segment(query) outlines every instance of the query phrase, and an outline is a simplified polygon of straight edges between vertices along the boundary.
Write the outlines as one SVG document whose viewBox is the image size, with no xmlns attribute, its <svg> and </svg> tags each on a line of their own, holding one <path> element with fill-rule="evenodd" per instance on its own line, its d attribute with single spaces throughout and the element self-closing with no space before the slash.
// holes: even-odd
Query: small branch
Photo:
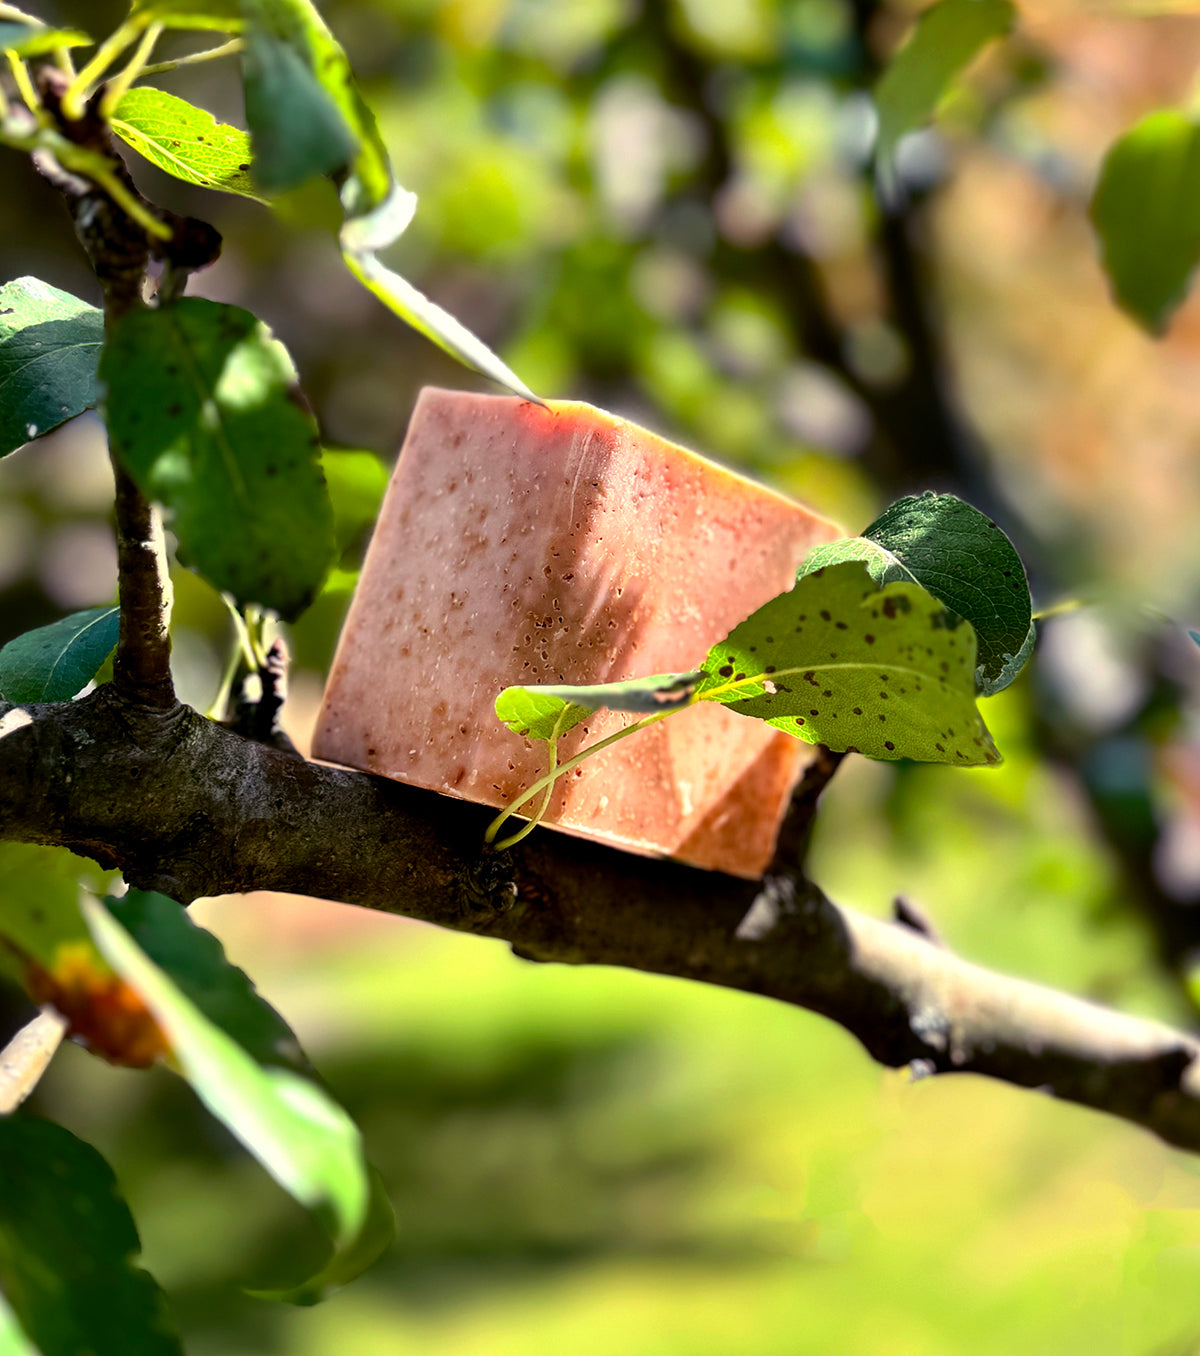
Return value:
<svg viewBox="0 0 1200 1356">
<path fill-rule="evenodd" d="M 116 521 L 120 608 L 120 632 L 114 664 L 114 687 L 126 701 L 166 710 L 176 704 L 171 672 L 169 627 L 172 593 L 160 512 L 146 500 L 131 478 L 114 457 Z"/>
<path fill-rule="evenodd" d="M 55 1054 L 67 1030 L 67 1021 L 54 1011 L 46 1008 L 17 1032 L 0 1054 L 0 1115 L 12 1114 L 33 1091 Z"/>
<path fill-rule="evenodd" d="M 618 965 L 734 988 L 794 1004 L 838 1022 L 882 1064 L 942 1073 L 971 1072 L 1038 1089 L 1142 1125 L 1170 1143 L 1200 1153 L 1200 1043 L 1190 1035 L 972 965 L 908 927 L 840 908 L 796 872 L 778 872 L 758 884 L 620 852 L 550 831 L 540 832 L 509 854 L 487 853 L 481 843 L 488 810 L 365 774 L 312 764 L 243 738 L 181 706 L 161 711 L 127 704 L 113 683 L 79 702 L 16 708 L 0 703 L 0 832 L 13 839 L 61 845 L 122 870 L 130 883 L 187 901 L 202 895 L 267 889 L 334 899 L 504 940 L 523 956 L 542 961 Z"/>
</svg>

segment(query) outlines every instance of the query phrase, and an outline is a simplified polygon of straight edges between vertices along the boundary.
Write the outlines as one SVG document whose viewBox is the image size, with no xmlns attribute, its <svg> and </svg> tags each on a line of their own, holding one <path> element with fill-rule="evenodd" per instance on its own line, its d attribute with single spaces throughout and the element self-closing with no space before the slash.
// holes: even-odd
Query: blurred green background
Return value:
<svg viewBox="0 0 1200 1356">
<path fill-rule="evenodd" d="M 1200 657 L 1182 627 L 1200 625 L 1200 301 L 1184 306 L 1165 341 L 1151 342 L 1110 304 L 1087 218 L 1087 201 L 1106 146 L 1143 112 L 1187 100 L 1200 65 L 1200 17 L 1051 0 L 1023 4 L 1016 36 L 984 55 L 931 129 L 902 147 L 900 199 L 882 208 L 872 186 L 870 84 L 912 18 L 906 5 L 818 0 L 339 0 L 321 5 L 372 99 L 400 181 L 421 195 L 417 217 L 388 260 L 488 340 L 540 394 L 589 399 L 743 467 L 858 530 L 894 495 L 926 486 L 959 491 L 993 513 L 1025 552 L 1039 605 L 1082 595 L 1093 605 L 1047 621 L 1032 669 L 985 710 L 1007 764 L 978 772 L 848 762 L 827 797 L 814 848 L 813 875 L 840 902 L 883 913 L 897 891 L 912 895 L 965 956 L 1139 1012 L 1194 1026 L 1200 930 Z M 918 1081 L 873 1067 L 850 1038 L 814 1017 L 761 1000 L 633 974 L 530 966 L 493 944 L 315 901 L 253 896 L 195 906 L 293 1024 L 318 1067 L 360 1122 L 398 1210 L 400 1241 L 379 1268 L 318 1310 L 292 1311 L 245 1298 L 238 1287 L 296 1276 L 321 1245 L 302 1217 L 169 1075 L 119 1073 L 66 1048 L 37 1094 L 36 1107 L 95 1143 L 114 1165 L 193 1353 L 692 1354 L 1037 1352 L 1177 1356 L 1200 1352 L 1199 1162 L 1097 1115 L 968 1077 Z M 301 190 L 275 216 L 249 202 L 201 194 L 135 165 L 149 196 L 215 221 L 226 251 L 192 291 L 252 308 L 292 350 L 329 442 L 394 458 L 419 386 L 483 387 L 362 292 L 339 264 L 332 190 Z M 114 595 L 109 474 L 96 420 L 87 417 L 0 464 L 0 639 Z M 5 279 L 27 274 L 99 300 L 56 195 L 12 155 L 0 197 L 0 263 Z M 178 572 L 175 650 L 181 695 L 203 709 L 213 697 L 230 638 L 222 605 L 190 574 Z M 290 729 L 304 741 L 353 577 L 347 569 L 295 629 Z M 162 85 L 241 123 L 236 73 L 214 65 L 161 77 Z M 63 0 L 38 13 L 103 35 L 124 7 Z"/>
</svg>

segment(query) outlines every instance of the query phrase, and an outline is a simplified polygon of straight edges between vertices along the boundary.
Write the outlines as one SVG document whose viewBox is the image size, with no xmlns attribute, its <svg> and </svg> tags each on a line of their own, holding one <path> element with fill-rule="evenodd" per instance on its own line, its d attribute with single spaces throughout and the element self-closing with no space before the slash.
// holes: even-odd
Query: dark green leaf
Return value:
<svg viewBox="0 0 1200 1356">
<path fill-rule="evenodd" d="M 537 397 L 498 356 L 462 324 L 378 259 L 377 252 L 393 242 L 410 221 L 416 206 L 416 196 L 397 188 L 390 199 L 372 214 L 347 221 L 340 235 L 346 266 L 363 285 L 407 323 L 459 361 L 525 399 L 540 403 Z"/>
<path fill-rule="evenodd" d="M 957 77 L 988 42 L 1010 31 L 1016 15 L 1010 0 L 943 0 L 922 14 L 909 40 L 895 55 L 875 88 L 875 101 L 879 117 L 878 154 L 884 161 L 890 158 L 899 139 L 930 119 Z"/>
<path fill-rule="evenodd" d="M 255 146 L 255 175 L 264 188 L 292 187 L 314 174 L 338 174 L 344 207 L 352 216 L 368 212 L 386 201 L 392 182 L 388 159 L 373 116 L 359 92 L 345 54 L 310 0 L 241 0 L 247 24 L 247 44 L 244 58 L 247 116 Z"/>
<path fill-rule="evenodd" d="M 617 710 L 645 715 L 690 704 L 700 682 L 704 676 L 700 671 L 657 675 L 615 683 L 580 686 L 534 685 L 506 688 L 495 702 L 496 715 L 515 732 L 533 740 L 557 738 L 580 722 L 588 713 L 601 709 Z"/>
<path fill-rule="evenodd" d="M 340 1281 L 348 1279 L 341 1267 L 352 1252 L 363 1266 L 377 1254 L 364 1258 L 359 1251 L 365 1229 L 374 1228 L 370 1217 L 371 1185 L 358 1131 L 346 1112 L 314 1082 L 289 1068 L 261 1067 L 238 1040 L 211 1021 L 143 951 L 110 912 L 97 901 L 84 899 L 82 909 L 94 941 L 107 962 L 136 991 L 165 1033 L 173 1062 L 212 1114 L 222 1121 L 285 1190 L 311 1211 L 330 1235 L 336 1255 L 321 1275 L 335 1269 Z M 303 1284 L 296 1289 L 306 1303 L 318 1298 Z"/>
<path fill-rule="evenodd" d="M 70 48 L 92 44 L 92 39 L 81 30 L 48 27 L 41 24 L 10 21 L 0 21 L 0 51 L 12 51 L 23 57 L 36 57 L 64 48 Z"/>
<path fill-rule="evenodd" d="M 821 567 L 852 560 L 863 560 L 877 585 L 906 580 L 915 582 L 971 624 L 976 632 L 978 648 L 977 686 L 982 695 L 992 695 L 1012 682 L 1029 658 L 1036 638 L 1031 600 L 1023 564 L 1008 537 L 986 515 L 952 495 L 927 494 L 899 499 L 865 530 L 862 536 L 816 548 L 801 566 L 802 575 Z"/>
<path fill-rule="evenodd" d="M 1186 294 L 1200 254 L 1200 127 L 1190 114 L 1169 109 L 1149 115 L 1115 143 L 1105 159 L 1091 207 L 1091 217 L 1101 239 L 1103 262 L 1118 304 L 1152 333 L 1161 334 Z"/>
<path fill-rule="evenodd" d="M 187 298 L 156 310 L 134 310 L 121 319 L 103 353 L 100 372 L 108 388 L 104 407 L 112 446 L 144 492 L 164 505 L 186 561 L 216 588 L 231 593 L 239 602 L 263 604 L 290 620 L 303 611 L 319 587 L 334 554 L 332 512 L 320 468 L 316 425 L 296 384 L 294 369 L 285 350 L 248 311 L 202 299 Z"/>
<path fill-rule="evenodd" d="M 147 23 L 160 22 L 169 28 L 229 32 L 240 32 L 243 25 L 241 14 L 241 0 L 133 0 L 130 17 Z"/>
<path fill-rule="evenodd" d="M 166 92 L 148 87 L 137 87 L 128 91 L 119 102 L 112 117 L 112 129 L 133 149 L 171 176 L 194 185 L 256 198 L 256 191 L 250 172 L 251 151 L 249 135 L 238 128 L 218 122 L 210 113 Z"/>
<path fill-rule="evenodd" d="M 375 522 L 388 483 L 389 470 L 373 452 L 357 450 L 325 448 L 322 453 L 322 465 L 333 509 L 337 550 L 340 555 L 358 534 Z"/>
<path fill-rule="evenodd" d="M 246 115 L 253 144 L 253 171 L 255 182 L 266 192 L 284 192 L 317 175 L 331 175 L 348 165 L 358 144 L 352 132 L 300 51 L 274 35 L 252 27 L 247 33 L 243 59 Z"/>
<path fill-rule="evenodd" d="M 974 700 L 975 640 L 973 629 L 915 583 L 896 583 L 878 591 L 861 561 L 821 568 L 800 578 L 794 588 L 763 606 L 709 652 L 699 699 L 720 701 L 739 714 L 755 716 L 806 741 L 882 759 L 908 758 L 966 766 L 1000 761 Z"/>
<path fill-rule="evenodd" d="M 105 898 L 106 905 L 151 961 L 168 974 L 180 991 L 213 1023 L 235 1039 L 249 1055 L 264 1067 L 279 1066 L 307 1073 L 312 1071 L 293 1032 L 277 1011 L 261 997 L 246 973 L 228 961 L 221 943 L 213 934 L 195 924 L 184 907 L 165 895 L 131 889 L 121 899 Z"/>
<path fill-rule="evenodd" d="M 15 703 L 64 701 L 73 698 L 90 682 L 116 645 L 119 631 L 119 607 L 88 609 L 68 616 L 54 623 L 20 635 L 0 649 L 0 697 Z"/>
<path fill-rule="evenodd" d="M 102 311 L 33 277 L 23 277 L 0 287 L 0 456 L 5 455 L 94 405 L 99 397 L 95 371 L 103 336 Z"/>
<path fill-rule="evenodd" d="M 46 1356 L 88 1352 L 98 1356 L 181 1356 L 182 1348 L 171 1324 L 164 1296 L 149 1274 L 134 1264 L 141 1248 L 136 1228 L 109 1166 L 96 1151 L 58 1124 L 16 1114 L 0 1119 L 0 1288 L 23 1329 Z"/>
</svg>

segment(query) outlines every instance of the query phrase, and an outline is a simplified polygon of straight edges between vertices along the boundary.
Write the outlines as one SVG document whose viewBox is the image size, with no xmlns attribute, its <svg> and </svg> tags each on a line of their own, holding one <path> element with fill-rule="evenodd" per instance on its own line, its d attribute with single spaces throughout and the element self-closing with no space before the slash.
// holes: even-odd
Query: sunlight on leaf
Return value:
<svg viewBox="0 0 1200 1356">
<path fill-rule="evenodd" d="M 0 649 L 0 698 L 17 703 L 65 701 L 75 697 L 94 677 L 116 646 L 120 621 L 119 607 L 88 609 L 72 614 L 55 623 L 19 635 Z"/>
<path fill-rule="evenodd" d="M 130 89 L 118 103 L 112 118 L 112 129 L 138 153 L 172 177 L 205 188 L 234 193 L 261 201 L 250 174 L 251 149 L 248 134 L 240 129 L 217 121 L 211 114 L 174 95 L 148 86 Z"/>
<path fill-rule="evenodd" d="M 23 277 L 0 287 L 0 457 L 15 450 L 96 404 L 99 398 L 96 369 L 103 337 L 103 314 L 99 309 L 34 277 Z"/>
<path fill-rule="evenodd" d="M 1001 761 L 975 704 L 976 643 L 973 629 L 915 583 L 895 583 L 878 590 L 862 562 L 853 562 L 820 568 L 800 578 L 793 590 L 767 603 L 709 652 L 699 700 L 718 700 L 739 714 L 757 717 L 804 740 L 881 759 L 908 758 L 967 766 Z"/>
</svg>

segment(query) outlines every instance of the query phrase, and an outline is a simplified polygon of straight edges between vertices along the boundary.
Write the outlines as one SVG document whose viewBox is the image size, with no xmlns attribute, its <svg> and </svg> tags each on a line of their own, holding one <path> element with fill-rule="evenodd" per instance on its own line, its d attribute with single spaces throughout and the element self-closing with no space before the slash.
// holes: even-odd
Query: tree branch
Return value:
<svg viewBox="0 0 1200 1356">
<path fill-rule="evenodd" d="M 842 1025 L 882 1064 L 928 1072 L 973 1072 L 1041 1090 L 1141 1124 L 1172 1144 L 1200 1152 L 1200 1042 L 1182 1033 L 973 965 L 903 925 L 840 909 L 800 875 L 783 869 L 757 884 L 622 853 L 546 830 L 506 855 L 486 853 L 481 840 L 490 811 L 365 774 L 312 764 L 245 739 L 181 706 L 162 710 L 130 705 L 112 684 L 75 703 L 18 708 L 0 704 L 0 831 L 5 837 L 64 846 L 121 869 L 131 883 L 188 901 L 201 895 L 262 889 L 317 895 L 504 940 L 530 960 L 621 965 L 762 994 L 819 1013 Z"/>
</svg>

